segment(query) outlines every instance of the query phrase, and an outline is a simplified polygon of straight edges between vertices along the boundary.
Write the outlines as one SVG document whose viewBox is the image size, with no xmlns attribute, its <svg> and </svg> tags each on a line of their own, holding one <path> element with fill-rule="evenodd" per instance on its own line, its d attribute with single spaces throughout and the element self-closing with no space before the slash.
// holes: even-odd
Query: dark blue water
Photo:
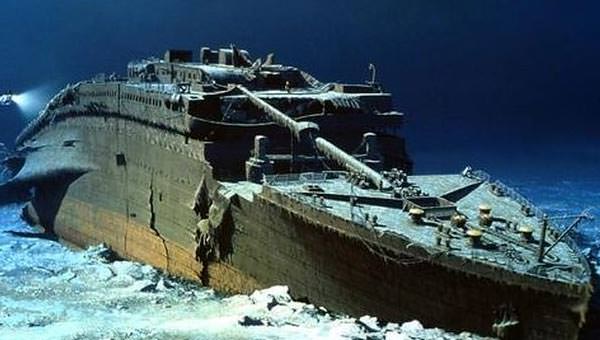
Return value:
<svg viewBox="0 0 600 340">
<path fill-rule="evenodd" d="M 600 26 L 597 22 L 600 2 L 588 0 L 574 2 L 534 0 L 525 2 L 464 0 L 460 2 L 407 0 L 295 1 L 256 0 L 203 1 L 87 0 L 3 0 L 1 6 L 0 90 L 9 88 L 19 92 L 46 85 L 51 91 L 101 72 L 124 72 L 128 60 L 160 54 L 167 48 L 187 48 L 198 51 L 201 45 L 216 47 L 234 43 L 249 50 L 256 59 L 274 51 L 280 62 L 299 66 L 324 81 L 364 82 L 368 77 L 367 65 L 372 62 L 377 66 L 379 82 L 394 95 L 397 110 L 407 113 L 407 134 L 415 157 L 435 151 L 443 144 L 461 155 L 500 153 L 500 157 L 492 157 L 491 161 L 500 160 L 520 149 L 523 154 L 543 158 L 547 163 L 562 162 L 592 169 L 589 157 L 599 160 L 598 148 L 587 150 L 600 144 L 599 121 L 600 102 L 596 90 L 600 80 L 600 43 Z M 3 111 L 3 127 L 0 140 L 10 142 L 26 120 L 17 113 Z"/>
<path fill-rule="evenodd" d="M 600 221 L 597 219 L 600 218 L 600 180 L 564 180 L 553 182 L 547 182 L 540 180 L 531 180 L 527 181 L 513 181 L 514 187 L 538 205 L 543 210 L 551 216 L 557 217 L 578 214 L 585 210 L 598 218 L 587 223 L 583 223 L 579 228 L 575 230 L 574 235 L 579 245 L 584 248 L 592 248 L 597 252 L 600 247 Z M 572 222 L 572 219 L 567 219 L 562 222 L 567 223 Z M 596 259 L 598 254 L 595 254 Z"/>
<path fill-rule="evenodd" d="M 467 165 L 484 169 L 519 190 L 552 215 L 575 214 L 586 208 L 600 216 L 600 99 L 597 88 L 600 83 L 600 27 L 597 16 L 600 11 L 600 2 L 591 0 L 574 2 L 535 0 L 523 2 L 465 0 L 460 2 L 405 0 L 260 1 L 232 0 L 228 1 L 64 0 L 4 0 L 0 5 L 0 66 L 0 91 L 28 92 L 41 104 L 66 84 L 92 77 L 95 73 L 124 73 L 127 61 L 153 55 L 159 56 L 166 48 L 186 48 L 198 51 L 201 46 L 220 47 L 233 43 L 249 50 L 255 59 L 274 51 L 279 62 L 298 66 L 324 81 L 363 82 L 368 78 L 367 64 L 375 63 L 379 80 L 393 95 L 397 110 L 406 113 L 405 135 L 418 173 L 458 172 Z M 40 104 L 24 107 L 0 107 L 0 142 L 11 146 L 16 135 L 40 108 Z M 595 221 L 581 226 L 575 231 L 576 240 L 594 257 L 598 257 L 599 223 Z M 33 241 L 11 240 L 10 252 L 28 258 L 28 249 L 46 249 Z M 18 222 L 18 206 L 4 210 L 0 218 L 5 228 L 27 228 Z M 60 311 L 50 316 L 41 312 L 40 320 L 62 320 Z M 85 315 L 104 315 L 104 310 L 92 309 Z M 225 338 L 244 331 L 236 330 L 218 335 Z M 28 292 L 37 289 L 35 284 L 24 284 Z M 93 324 L 99 319 L 90 318 L 83 326 Z M 22 337 L 39 334 L 26 332 L 17 334 Z M 124 334 L 117 325 L 113 330 L 119 335 Z M 119 316 L 110 318 L 119 326 Z M 4 312 L 0 303 L 0 323 Z M 93 296 L 95 288 L 87 286 Z"/>
</svg>

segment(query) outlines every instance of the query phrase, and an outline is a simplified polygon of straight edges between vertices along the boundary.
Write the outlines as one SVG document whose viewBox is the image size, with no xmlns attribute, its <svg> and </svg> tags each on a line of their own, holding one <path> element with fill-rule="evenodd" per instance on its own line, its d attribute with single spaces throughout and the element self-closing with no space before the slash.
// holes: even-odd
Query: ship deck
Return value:
<svg viewBox="0 0 600 340">
<path fill-rule="evenodd" d="M 538 261 L 538 255 L 542 221 L 540 217 L 523 211 L 522 204 L 510 196 L 497 193 L 490 182 L 461 175 L 430 175 L 408 176 L 408 183 L 420 189 L 420 195 L 403 199 L 395 198 L 388 192 L 362 188 L 349 182 L 343 172 L 326 172 L 267 176 L 265 185 L 315 209 L 332 214 L 354 224 L 373 231 L 379 237 L 385 235 L 402 238 L 414 246 L 418 246 L 433 254 L 438 253 L 459 257 L 490 266 L 496 269 L 569 284 L 584 284 L 589 281 L 590 272 L 585 260 L 569 238 L 564 239 L 556 244 L 542 261 Z M 414 203 L 422 204 L 433 199 L 440 201 L 431 212 L 433 216 L 424 218 L 422 223 L 413 222 L 407 210 Z M 464 230 L 451 225 L 450 217 L 455 211 L 465 216 L 467 220 L 466 229 L 482 230 L 481 243 L 474 247 Z M 493 222 L 488 226 L 479 225 L 479 208 L 482 203 L 492 208 Z M 546 249 L 555 242 L 560 230 L 551 223 L 547 229 L 545 245 Z M 259 184 L 249 188 L 241 183 L 229 188 L 246 197 L 252 192 L 258 193 Z M 443 198 L 463 188 L 469 193 L 452 202 Z M 527 241 L 520 235 L 519 226 L 527 226 L 532 229 L 532 237 Z"/>
</svg>

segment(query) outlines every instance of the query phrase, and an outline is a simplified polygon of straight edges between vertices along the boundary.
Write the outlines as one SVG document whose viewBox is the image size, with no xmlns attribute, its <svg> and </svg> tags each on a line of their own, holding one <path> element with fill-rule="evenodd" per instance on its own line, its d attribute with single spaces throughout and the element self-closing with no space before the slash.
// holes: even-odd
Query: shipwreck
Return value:
<svg viewBox="0 0 600 340">
<path fill-rule="evenodd" d="M 508 338 L 535 339 L 574 339 L 584 321 L 591 289 L 589 264 L 566 232 L 561 232 L 546 215 L 515 191 L 482 172 L 468 168 L 461 173 L 442 175 L 414 175 L 402 133 L 404 114 L 393 110 L 391 97 L 375 79 L 375 68 L 371 66 L 372 78 L 364 84 L 324 83 L 296 67 L 278 64 L 272 55 L 252 61 L 248 52 L 233 46 L 216 50 L 202 48 L 196 61 L 191 51 L 169 49 L 162 58 L 149 58 L 127 64 L 127 76 L 103 75 L 63 88 L 17 138 L 15 150 L 3 160 L 13 177 L 0 188 L 4 193 L 28 198 L 22 215 L 30 222 L 79 247 L 103 243 L 124 258 L 145 262 L 175 275 L 194 280 L 224 292 L 243 293 L 278 284 L 288 285 L 294 297 L 352 315 L 374 315 L 388 321 L 421 320 L 423 324 Z"/>
</svg>

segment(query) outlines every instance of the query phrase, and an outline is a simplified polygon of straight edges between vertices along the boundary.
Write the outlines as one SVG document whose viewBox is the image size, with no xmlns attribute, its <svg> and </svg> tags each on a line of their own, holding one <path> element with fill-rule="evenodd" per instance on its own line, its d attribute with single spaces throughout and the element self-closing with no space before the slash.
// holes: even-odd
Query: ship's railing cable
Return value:
<svg viewBox="0 0 600 340">
<path fill-rule="evenodd" d="M 469 166 L 463 173 L 465 176 L 486 182 L 490 182 L 495 188 L 496 192 L 512 199 L 519 203 L 522 207 L 526 207 L 533 215 L 540 220 L 544 219 L 545 214 L 542 210 L 535 206 L 532 202 L 516 191 L 498 180 L 492 181 L 492 176 L 483 170 L 472 170 Z M 570 237 L 568 232 L 565 233 L 566 230 L 563 225 L 563 235 L 560 236 L 562 242 L 566 243 L 571 249 L 577 249 L 577 245 L 573 238 Z M 589 213 L 589 209 L 585 209 L 581 214 L 574 216 L 576 217 L 583 216 L 583 219 L 589 220 L 595 218 Z M 569 216 L 563 216 L 559 217 L 554 217 L 548 219 L 550 220 L 558 220 L 560 219 L 569 218 Z M 583 272 L 589 272 L 590 270 L 586 260 L 581 263 L 587 269 Z M 547 248 L 544 256 L 549 256 Z M 553 223 L 552 227 L 556 227 Z"/>
<path fill-rule="evenodd" d="M 533 203 L 526 198 L 515 190 L 510 187 L 497 179 L 494 180 L 491 175 L 483 170 L 469 170 L 462 173 L 469 177 L 479 180 L 483 182 L 489 182 L 497 193 L 508 197 L 512 199 L 524 207 L 527 207 L 532 214 L 539 219 L 542 219 L 544 216 L 544 212 L 533 204 Z"/>
<path fill-rule="evenodd" d="M 544 256 L 548 255 L 551 250 L 562 240 L 566 237 L 568 233 L 579 225 L 582 221 L 587 220 L 593 220 L 594 218 L 589 212 L 588 210 L 583 210 L 580 214 L 576 216 L 574 220 L 568 227 L 564 228 L 563 232 L 557 237 L 553 244 L 552 244 L 547 248 L 543 254 L 543 256 Z"/>
</svg>

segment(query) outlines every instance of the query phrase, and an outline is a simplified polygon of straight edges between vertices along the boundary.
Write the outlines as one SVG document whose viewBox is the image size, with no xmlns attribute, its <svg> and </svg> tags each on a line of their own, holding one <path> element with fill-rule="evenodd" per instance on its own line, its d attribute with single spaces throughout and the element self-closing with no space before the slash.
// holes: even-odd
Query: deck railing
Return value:
<svg viewBox="0 0 600 340">
<path fill-rule="evenodd" d="M 492 187 L 493 187 L 497 194 L 508 197 L 517 202 L 522 206 L 528 208 L 531 214 L 536 217 L 540 219 L 544 218 L 545 213 L 526 198 L 515 190 L 497 179 L 493 179 L 491 175 L 483 170 L 470 170 L 467 175 L 474 178 L 482 181 L 491 183 Z"/>
</svg>

